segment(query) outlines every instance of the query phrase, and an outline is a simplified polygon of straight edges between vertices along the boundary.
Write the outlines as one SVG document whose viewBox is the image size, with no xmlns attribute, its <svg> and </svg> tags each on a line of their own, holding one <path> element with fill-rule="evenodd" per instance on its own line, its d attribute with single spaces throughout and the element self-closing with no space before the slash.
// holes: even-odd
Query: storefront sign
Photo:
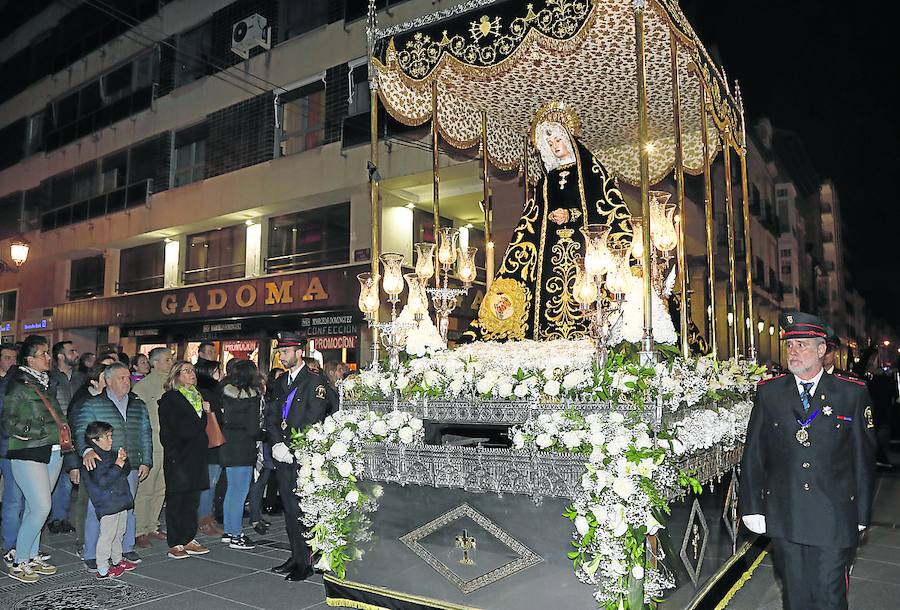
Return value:
<svg viewBox="0 0 900 610">
<path fill-rule="evenodd" d="M 218 332 L 239 331 L 243 329 L 243 326 L 241 322 L 231 322 L 227 323 L 207 324 L 202 325 L 202 333 L 206 334 Z"/>
<path fill-rule="evenodd" d="M 132 337 L 141 337 L 156 336 L 160 335 L 160 330 L 157 328 L 149 328 L 145 329 L 135 329 L 128 331 L 127 336 Z"/>
<path fill-rule="evenodd" d="M 12 327 L 12 323 L 10 322 L 3 322 L 5 323 L 0 323 L 0 332 L 11 332 Z"/>
<path fill-rule="evenodd" d="M 228 340 L 222 342 L 222 350 L 233 353 L 248 353 L 257 350 L 258 342 L 254 340 Z"/>
<path fill-rule="evenodd" d="M 23 322 L 23 331 L 45 330 L 52 327 L 51 323 L 46 319 L 41 319 L 43 320 L 32 322 Z"/>
<path fill-rule="evenodd" d="M 358 331 L 358 326 L 352 314 L 338 314 L 336 315 L 328 315 L 304 317 L 301 321 L 301 327 L 309 338 L 338 335 L 355 335 Z"/>
<path fill-rule="evenodd" d="M 316 337 L 313 342 L 314 346 L 317 351 L 346 349 L 355 349 L 357 346 L 357 335 L 342 335 L 340 336 L 324 336 Z"/>
</svg>

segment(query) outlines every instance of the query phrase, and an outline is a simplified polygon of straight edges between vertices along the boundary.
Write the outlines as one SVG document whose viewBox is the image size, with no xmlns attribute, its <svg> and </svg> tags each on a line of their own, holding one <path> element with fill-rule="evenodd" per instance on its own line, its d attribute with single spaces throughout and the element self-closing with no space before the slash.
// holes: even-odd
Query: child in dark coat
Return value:
<svg viewBox="0 0 900 610">
<path fill-rule="evenodd" d="M 95 421 L 86 426 L 85 439 L 89 447 L 96 451 L 101 460 L 96 463 L 96 467 L 89 471 L 82 466 L 81 481 L 86 487 L 100 523 L 100 532 L 96 548 L 97 578 L 119 577 L 126 571 L 134 570 L 137 565 L 123 558 L 123 541 L 127 520 L 127 511 L 133 507 L 133 498 L 127 480 L 131 467 L 125 450 L 120 446 L 115 454 L 112 450 L 113 426 L 106 422 Z"/>
</svg>

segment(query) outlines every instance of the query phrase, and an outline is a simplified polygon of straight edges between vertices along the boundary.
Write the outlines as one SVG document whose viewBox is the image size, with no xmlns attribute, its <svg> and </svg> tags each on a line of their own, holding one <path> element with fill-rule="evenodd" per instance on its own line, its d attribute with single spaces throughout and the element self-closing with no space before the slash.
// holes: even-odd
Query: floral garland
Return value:
<svg viewBox="0 0 900 610">
<path fill-rule="evenodd" d="M 340 579 L 345 576 L 347 561 L 361 558 L 363 551 L 359 546 L 367 540 L 366 514 L 377 509 L 376 499 L 382 494 L 381 486 L 376 485 L 364 490 L 356 476 L 363 471 L 363 447 L 365 443 L 379 442 L 405 445 L 420 444 L 424 441 L 424 428 L 422 420 L 401 411 L 395 411 L 385 414 L 362 410 L 342 410 L 301 431 L 295 430 L 292 437 L 292 446 L 299 469 L 296 489 L 303 523 L 308 529 L 306 536 L 312 550 L 320 556 L 315 568 L 333 571 Z"/>
</svg>

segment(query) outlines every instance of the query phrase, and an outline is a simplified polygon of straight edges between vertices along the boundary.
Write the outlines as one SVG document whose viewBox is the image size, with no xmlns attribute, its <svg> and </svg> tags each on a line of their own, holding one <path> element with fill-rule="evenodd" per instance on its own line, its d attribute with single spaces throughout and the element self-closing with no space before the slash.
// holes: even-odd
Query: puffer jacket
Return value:
<svg viewBox="0 0 900 610">
<path fill-rule="evenodd" d="M 72 420 L 72 435 L 78 455 L 82 455 L 88 447 L 84 434 L 88 424 L 94 421 L 103 421 L 113 425 L 113 447 L 124 447 L 132 464 L 153 467 L 153 451 L 149 416 L 144 402 L 133 393 L 129 393 L 125 421 L 116 406 L 105 392 L 91 397 L 78 408 Z"/>
<path fill-rule="evenodd" d="M 255 466 L 257 453 L 256 442 L 260 437 L 259 417 L 260 413 L 260 393 L 252 388 L 242 390 L 227 383 L 222 389 L 220 403 L 221 410 L 216 413 L 227 442 L 219 448 L 220 463 L 224 466 Z"/>
<path fill-rule="evenodd" d="M 21 368 L 17 368 L 15 375 L 7 387 L 3 402 L 2 425 L 4 432 L 9 435 L 8 451 L 51 446 L 59 443 L 59 432 L 54 420 L 38 393 L 62 416 L 54 393 L 43 389 L 39 381 Z"/>
<path fill-rule="evenodd" d="M 115 463 L 118 456 L 118 447 L 114 444 L 115 451 L 104 451 L 92 441 L 89 446 L 98 454 L 101 459 L 91 471 L 81 466 L 81 480 L 85 485 L 92 503 L 96 511 L 98 519 L 104 516 L 112 515 L 133 508 L 134 502 L 127 479 L 131 466 L 128 458 L 121 468 Z"/>
</svg>

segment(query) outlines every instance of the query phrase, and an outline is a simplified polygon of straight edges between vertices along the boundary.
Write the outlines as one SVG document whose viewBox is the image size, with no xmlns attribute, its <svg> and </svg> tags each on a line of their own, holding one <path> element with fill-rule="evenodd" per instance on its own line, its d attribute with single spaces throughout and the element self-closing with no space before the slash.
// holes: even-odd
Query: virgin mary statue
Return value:
<svg viewBox="0 0 900 610">
<path fill-rule="evenodd" d="M 523 340 L 579 339 L 588 336 L 588 325 L 573 295 L 577 261 L 584 256 L 584 237 L 580 229 L 590 224 L 610 225 L 609 241 L 631 241 L 630 213 L 614 178 L 603 165 L 577 138 L 580 133 L 580 120 L 571 108 L 558 101 L 540 107 L 532 123 L 531 139 L 543 162 L 544 174 L 537 184 L 534 197 L 527 201 L 494 280 L 480 306 L 478 316 L 463 335 L 462 341 L 489 340 Z M 661 300 L 653 305 L 662 308 Z"/>
</svg>

